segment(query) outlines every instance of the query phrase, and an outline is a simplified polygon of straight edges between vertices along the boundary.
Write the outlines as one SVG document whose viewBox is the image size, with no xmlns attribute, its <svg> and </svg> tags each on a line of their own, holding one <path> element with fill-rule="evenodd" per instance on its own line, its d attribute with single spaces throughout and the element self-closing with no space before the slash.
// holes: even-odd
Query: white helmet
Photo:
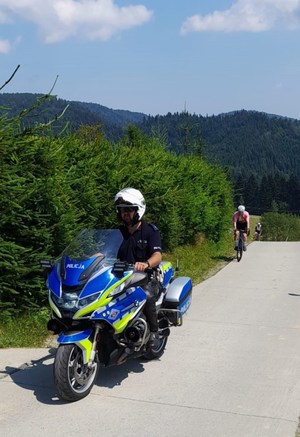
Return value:
<svg viewBox="0 0 300 437">
<path fill-rule="evenodd" d="M 240 212 L 244 212 L 245 210 L 245 206 L 243 205 L 239 205 L 238 208 L 239 213 Z"/>
<path fill-rule="evenodd" d="M 140 221 L 145 212 L 146 208 L 146 203 L 144 198 L 142 194 L 139 190 L 129 187 L 127 187 L 118 192 L 115 197 L 115 202 L 117 213 L 119 212 L 117 208 L 123 207 L 127 207 L 129 206 L 136 207 L 138 216 L 135 220 Z"/>
</svg>

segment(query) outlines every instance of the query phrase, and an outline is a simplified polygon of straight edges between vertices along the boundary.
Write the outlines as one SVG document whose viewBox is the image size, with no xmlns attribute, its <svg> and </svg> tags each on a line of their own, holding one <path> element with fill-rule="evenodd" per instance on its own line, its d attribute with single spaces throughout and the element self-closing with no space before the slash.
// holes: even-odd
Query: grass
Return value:
<svg viewBox="0 0 300 437">
<path fill-rule="evenodd" d="M 190 276 L 194 285 L 208 278 L 222 268 L 227 262 L 231 261 L 234 254 L 233 251 L 233 244 L 232 237 L 228 237 L 227 241 L 221 246 L 211 243 L 199 236 L 195 244 L 193 245 L 188 245 L 177 248 L 171 253 L 165 253 L 163 258 L 172 262 L 175 267 L 178 261 L 179 272 L 178 276 Z"/>
<path fill-rule="evenodd" d="M 32 312 L 26 315 L 20 316 L 5 322 L 0 323 L 0 348 L 17 347 L 43 347 L 45 340 L 49 334 L 46 327 L 50 311 L 46 308 Z"/>
<path fill-rule="evenodd" d="M 214 274 L 226 265 L 235 255 L 233 248 L 233 232 L 230 230 L 225 241 L 222 245 L 214 244 L 206 240 L 200 235 L 194 244 L 179 247 L 171 253 L 164 253 L 163 259 L 171 261 L 175 267 L 178 259 L 179 267 L 178 276 L 190 276 L 194 285 L 206 279 Z M 38 311 L 35 311 L 21 317 L 17 317 L 6 322 L 0 322 L 0 348 L 15 347 L 43 347 L 47 338 L 49 338 L 49 333 L 46 327 L 49 316 L 49 308 L 45 308 Z M 251 234 L 248 241 L 251 242 L 254 235 L 254 230 L 255 224 L 261 219 L 257 216 L 252 216 L 251 223 Z"/>
<path fill-rule="evenodd" d="M 169 260 L 176 266 L 177 259 L 179 262 L 179 275 L 188 276 L 192 278 L 194 284 L 201 282 L 214 274 L 234 258 L 236 254 L 233 249 L 234 245 L 233 240 L 233 233 L 230 229 L 223 245 L 212 244 L 200 236 L 198 237 L 195 245 L 182 246 L 176 249 L 171 253 L 164 254 L 164 259 Z M 251 215 L 250 222 L 250 235 L 248 238 L 248 245 L 253 241 L 255 232 L 255 225 L 260 221 L 261 217 L 257 216 Z"/>
</svg>

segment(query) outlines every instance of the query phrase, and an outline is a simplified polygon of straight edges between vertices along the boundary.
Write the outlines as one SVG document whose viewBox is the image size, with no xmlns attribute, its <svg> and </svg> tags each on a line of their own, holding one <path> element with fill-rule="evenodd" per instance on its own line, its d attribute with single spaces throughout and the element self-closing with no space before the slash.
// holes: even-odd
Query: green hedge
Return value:
<svg viewBox="0 0 300 437">
<path fill-rule="evenodd" d="M 263 214 L 261 221 L 262 225 L 262 239 L 265 241 L 300 241 L 300 220 L 299 216 L 295 216 L 290 214 L 286 214 L 273 212 Z"/>
</svg>

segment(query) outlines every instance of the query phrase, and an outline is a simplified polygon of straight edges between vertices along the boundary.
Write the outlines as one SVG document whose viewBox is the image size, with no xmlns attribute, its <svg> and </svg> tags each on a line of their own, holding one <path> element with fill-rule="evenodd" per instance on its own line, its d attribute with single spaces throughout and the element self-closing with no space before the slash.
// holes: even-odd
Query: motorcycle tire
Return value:
<svg viewBox="0 0 300 437">
<path fill-rule="evenodd" d="M 155 347 L 148 347 L 144 355 L 143 355 L 145 359 L 150 360 L 160 358 L 163 354 L 164 353 L 168 338 L 169 337 L 162 337 L 160 339 Z"/>
<path fill-rule="evenodd" d="M 83 364 L 83 354 L 81 349 L 74 344 L 69 344 L 65 345 L 60 345 L 57 350 L 54 363 L 54 381 L 58 397 L 63 400 L 73 402 L 84 398 L 89 394 L 95 382 L 99 370 L 99 366 L 98 362 L 94 362 L 92 367 L 90 369 L 87 364 Z"/>
</svg>

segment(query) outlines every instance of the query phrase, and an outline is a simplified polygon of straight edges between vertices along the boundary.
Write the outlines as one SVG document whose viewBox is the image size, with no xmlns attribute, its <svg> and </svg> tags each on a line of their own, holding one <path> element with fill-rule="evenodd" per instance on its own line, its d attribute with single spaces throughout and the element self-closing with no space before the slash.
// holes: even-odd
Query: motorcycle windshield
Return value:
<svg viewBox="0 0 300 437">
<path fill-rule="evenodd" d="M 123 240 L 123 237 L 119 229 L 84 229 L 75 237 L 62 253 L 60 257 L 71 260 L 76 263 L 80 263 L 97 258 L 100 262 L 105 259 L 105 263 L 112 264 L 116 261 L 119 248 Z"/>
</svg>

